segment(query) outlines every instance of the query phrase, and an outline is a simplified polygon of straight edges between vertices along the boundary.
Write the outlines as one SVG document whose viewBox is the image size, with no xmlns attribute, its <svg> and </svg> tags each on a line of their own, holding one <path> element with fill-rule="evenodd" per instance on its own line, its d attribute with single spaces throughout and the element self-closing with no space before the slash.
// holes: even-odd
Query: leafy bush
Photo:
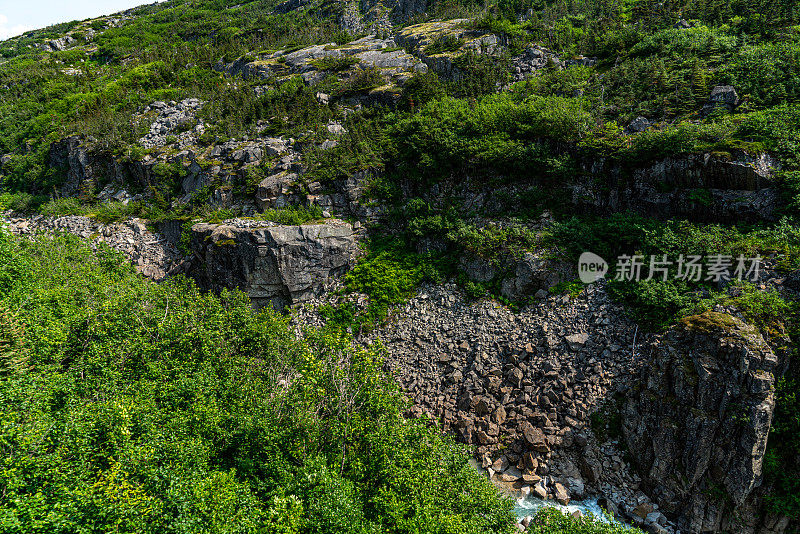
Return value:
<svg viewBox="0 0 800 534">
<path fill-rule="evenodd" d="M 407 81 L 403 87 L 401 106 L 406 109 L 413 111 L 425 106 L 430 101 L 442 98 L 446 95 L 446 86 L 440 80 L 435 72 L 430 71 L 425 73 L 417 73 Z"/>
<path fill-rule="evenodd" d="M 457 79 L 450 83 L 449 93 L 457 97 L 470 97 L 475 98 L 480 96 L 494 93 L 509 81 L 509 61 L 504 58 L 497 58 L 471 51 L 458 56 L 452 60 L 453 65 L 457 70 Z"/>
<path fill-rule="evenodd" d="M 255 314 L 242 293 L 204 294 L 184 279 L 153 284 L 138 276 L 121 256 L 102 247 L 95 253 L 74 236 L 28 242 L 0 233 L 0 348 L 5 376 L 0 381 L 0 446 L 3 466 L 0 483 L 5 499 L 3 529 L 11 533 L 84 528 L 133 532 L 320 532 L 434 532 L 451 533 L 514 532 L 511 504 L 468 464 L 464 451 L 420 421 L 403 419 L 405 402 L 391 379 L 382 374 L 379 350 L 354 349 L 348 338 L 332 333 L 307 332 L 301 341 L 290 332 L 288 320 L 269 310 Z M 5 366 L 6 362 L 25 362 L 18 358 L 18 342 L 26 345 L 30 360 L 24 365 Z M 9 331 L 23 339 L 7 343 Z M 19 310 L 12 320 L 7 309 Z"/>
<path fill-rule="evenodd" d="M 283 225 L 298 225 L 323 218 L 323 212 L 322 208 L 316 205 L 310 206 L 292 206 L 284 208 L 274 208 L 265 210 L 261 213 L 255 215 L 253 218 L 259 220 L 271 221 Z"/>
<path fill-rule="evenodd" d="M 430 182 L 440 180 L 466 169 L 484 172 L 490 169 L 495 173 L 544 173 L 544 177 L 560 175 L 562 160 L 554 156 L 543 143 L 530 142 L 545 138 L 561 141 L 579 140 L 589 129 L 592 119 L 584 101 L 557 97 L 532 97 L 519 100 L 514 94 L 487 95 L 475 103 L 459 99 L 447 98 L 430 102 L 416 114 L 400 121 L 392 128 L 391 136 L 394 140 L 400 169 L 404 176 Z"/>
<path fill-rule="evenodd" d="M 99 204 L 96 208 L 92 209 L 89 215 L 98 221 L 104 224 L 108 224 L 125 220 L 137 216 L 142 212 L 143 208 L 142 204 L 137 202 L 130 202 L 126 204 L 121 202 L 112 201 Z"/>
<path fill-rule="evenodd" d="M 330 326 L 337 328 L 346 327 L 360 329 L 369 329 L 385 318 L 391 306 L 400 303 L 412 295 L 423 281 L 442 282 L 444 272 L 448 272 L 448 263 L 446 259 L 432 254 L 420 254 L 410 251 L 398 240 L 383 238 L 369 241 L 366 253 L 352 270 L 345 275 L 345 288 L 347 292 L 364 293 L 370 298 L 366 310 L 358 312 L 350 304 L 337 308 L 327 307 L 320 310 L 328 318 Z"/>
<path fill-rule="evenodd" d="M 359 58 L 352 56 L 325 56 L 325 57 L 312 61 L 313 65 L 320 70 L 324 70 L 337 72 L 349 69 L 360 62 Z"/>
<path fill-rule="evenodd" d="M 370 90 L 386 83 L 378 68 L 372 67 L 359 69 L 352 75 L 341 83 L 334 93 L 334 97 L 342 97 L 356 94 Z"/>
<path fill-rule="evenodd" d="M 430 44 L 425 47 L 425 53 L 428 55 L 432 55 L 457 51 L 463 46 L 465 40 L 457 38 L 453 35 L 441 35 L 434 38 Z"/>
<path fill-rule="evenodd" d="M 77 197 L 63 197 L 61 198 L 54 199 L 44 204 L 40 208 L 40 212 L 46 216 L 53 216 L 58 217 L 68 215 L 84 215 L 86 212 L 86 208 Z"/>
<path fill-rule="evenodd" d="M 637 528 L 623 525 L 619 523 L 605 523 L 596 521 L 591 518 L 575 519 L 554 508 L 544 507 L 536 513 L 527 531 L 536 534 L 642 534 L 641 530 Z"/>
<path fill-rule="evenodd" d="M 770 228 L 755 229 L 745 232 L 734 227 L 712 224 L 701 225 L 684 221 L 659 221 L 631 214 L 614 214 L 605 218 L 575 218 L 554 224 L 543 237 L 543 242 L 560 250 L 572 261 L 576 261 L 582 252 L 590 251 L 606 259 L 612 267 L 607 278 L 614 278 L 613 263 L 617 256 L 639 254 L 647 257 L 666 255 L 674 262 L 679 255 L 702 255 L 717 254 L 749 258 L 779 251 L 783 260 L 783 269 L 794 269 L 800 266 L 800 234 L 794 225 L 786 220 Z M 675 266 L 667 280 L 610 281 L 608 287 L 611 295 L 630 306 L 637 319 L 647 326 L 658 329 L 670 326 L 681 316 L 709 308 L 718 303 L 736 305 L 757 325 L 767 327 L 777 319 L 785 319 L 792 308 L 781 298 L 770 292 L 754 291 L 751 286 L 731 286 L 721 294 L 715 284 L 704 281 L 690 283 L 674 278 Z M 646 276 L 646 267 L 641 272 Z"/>
<path fill-rule="evenodd" d="M 36 197 L 28 193 L 22 192 L 15 193 L 4 193 L 0 194 L 0 211 L 11 210 L 17 212 L 24 213 L 37 208 L 42 203 L 43 199 L 42 197 Z"/>
</svg>

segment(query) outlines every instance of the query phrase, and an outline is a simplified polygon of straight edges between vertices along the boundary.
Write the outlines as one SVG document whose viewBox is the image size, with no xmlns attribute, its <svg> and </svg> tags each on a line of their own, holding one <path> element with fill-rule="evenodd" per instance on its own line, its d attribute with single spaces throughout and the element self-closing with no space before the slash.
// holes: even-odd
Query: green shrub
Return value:
<svg viewBox="0 0 800 534">
<path fill-rule="evenodd" d="M 253 219 L 260 220 L 269 221 L 284 225 L 300 225 L 323 218 L 323 211 L 321 207 L 317 205 L 309 206 L 290 206 L 283 208 L 273 208 L 265 210 L 261 213 L 254 215 Z"/>
<path fill-rule="evenodd" d="M 401 106 L 406 109 L 414 111 L 424 106 L 430 101 L 442 98 L 446 95 L 446 86 L 440 80 L 435 72 L 430 71 L 423 73 L 417 73 L 407 81 L 403 87 Z"/>
<path fill-rule="evenodd" d="M 537 512 L 527 530 L 535 534 L 643 534 L 640 529 L 614 522 L 604 523 L 591 518 L 575 519 L 554 508 L 544 507 Z"/>
<path fill-rule="evenodd" d="M 393 381 L 381 371 L 380 351 L 355 349 L 349 339 L 338 334 L 308 331 L 301 340 L 292 334 L 287 319 L 270 310 L 254 313 L 245 294 L 224 292 L 220 297 L 198 291 L 190 282 L 178 278 L 156 285 L 137 275 L 123 256 L 101 247 L 96 253 L 74 236 L 28 242 L 0 235 L 0 355 L 18 341 L 26 346 L 30 357 L 25 366 L 5 366 L 17 356 L 2 358 L 0 447 L 3 466 L 0 483 L 5 492 L 4 525 L 9 532 L 82 528 L 135 532 L 195 531 L 220 532 L 434 532 L 451 533 L 514 532 L 510 501 L 500 497 L 491 484 L 468 464 L 465 451 L 422 422 L 401 416 L 407 405 Z M 15 333 L 23 337 L 9 346 L 8 309 L 17 309 Z"/>
<path fill-rule="evenodd" d="M 356 70 L 355 73 L 341 83 L 334 93 L 334 97 L 341 97 L 353 95 L 373 89 L 386 83 L 379 69 L 371 67 Z"/>
<path fill-rule="evenodd" d="M 430 44 L 425 47 L 425 55 L 432 55 L 457 51 L 464 45 L 464 40 L 458 38 L 453 35 L 446 34 L 435 37 Z"/>
<path fill-rule="evenodd" d="M 582 293 L 586 286 L 579 280 L 573 280 L 569 281 L 563 281 L 553 286 L 548 289 L 549 293 L 554 295 L 567 294 L 574 298 L 578 297 Z"/>
<path fill-rule="evenodd" d="M 507 264 L 512 260 L 520 260 L 524 254 L 537 246 L 540 241 L 539 233 L 519 225 L 511 224 L 503 226 L 490 226 L 477 227 L 470 225 L 460 225 L 447 233 L 447 238 L 460 248 L 484 258 L 489 259 L 498 265 Z"/>
<path fill-rule="evenodd" d="M 0 212 L 6 210 L 10 210 L 21 213 L 28 212 L 37 208 L 43 202 L 44 198 L 35 196 L 24 192 L 18 192 L 16 193 L 4 193 L 0 194 Z"/>
<path fill-rule="evenodd" d="M 96 220 L 104 224 L 108 224 L 125 220 L 138 215 L 142 212 L 143 207 L 141 203 L 137 202 L 130 202 L 126 204 L 119 202 L 113 201 L 102 203 L 90 211 L 89 215 Z"/>
<path fill-rule="evenodd" d="M 456 97 L 468 97 L 475 98 L 480 96 L 494 93 L 509 81 L 509 61 L 504 58 L 497 58 L 471 51 L 469 51 L 451 60 L 458 73 L 457 79 L 450 83 L 449 92 Z"/>
<path fill-rule="evenodd" d="M 544 139 L 568 142 L 580 139 L 590 128 L 592 118 L 585 101 L 555 97 L 531 97 L 521 100 L 515 95 L 506 93 L 486 96 L 475 102 L 450 98 L 431 101 L 417 113 L 398 122 L 391 130 L 397 164 L 403 176 L 431 182 L 447 178 L 455 173 L 470 170 L 481 173 L 541 174 L 543 179 L 561 176 L 570 160 L 570 155 L 554 155 L 544 142 L 531 142 Z"/>
<path fill-rule="evenodd" d="M 58 217 L 68 215 L 85 215 L 86 209 L 79 199 L 75 197 L 63 197 L 48 201 L 40 207 L 40 212 L 44 215 Z"/>
<path fill-rule="evenodd" d="M 354 66 L 360 63 L 360 59 L 353 56 L 326 56 L 311 62 L 317 69 L 321 70 L 337 72 L 349 69 Z"/>
<path fill-rule="evenodd" d="M 443 274 L 452 270 L 446 258 L 430 254 L 420 254 L 410 251 L 398 239 L 376 238 L 368 243 L 366 254 L 361 258 L 353 269 L 345 275 L 345 291 L 352 293 L 364 293 L 370 298 L 366 310 L 357 313 L 351 304 L 337 308 L 327 307 L 321 310 L 328 320 L 330 326 L 337 328 L 346 327 L 358 329 L 370 329 L 385 318 L 391 306 L 401 303 L 415 292 L 420 284 L 425 281 L 439 282 L 443 281 Z"/>
</svg>

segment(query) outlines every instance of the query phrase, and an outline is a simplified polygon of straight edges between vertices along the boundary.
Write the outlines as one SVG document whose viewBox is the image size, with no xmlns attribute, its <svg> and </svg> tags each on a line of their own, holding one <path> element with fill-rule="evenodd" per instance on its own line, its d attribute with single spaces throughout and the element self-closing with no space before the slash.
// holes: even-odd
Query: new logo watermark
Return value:
<svg viewBox="0 0 800 534">
<path fill-rule="evenodd" d="M 591 252 L 585 252 L 580 255 L 578 267 L 579 277 L 582 282 L 586 284 L 594 283 L 604 277 L 608 271 L 608 263 L 601 257 Z"/>
<path fill-rule="evenodd" d="M 755 282 L 759 280 L 760 267 L 762 258 L 758 256 L 753 257 L 722 255 L 717 254 L 705 256 L 680 254 L 676 258 L 665 255 L 622 255 L 617 257 L 614 270 L 614 280 L 621 281 L 666 280 L 670 278 L 692 282 L 706 281 L 711 282 L 727 281 L 732 279 Z M 609 271 L 609 264 L 601 257 L 588 251 L 581 254 L 578 264 L 578 276 L 583 283 L 590 284 L 604 278 Z"/>
</svg>

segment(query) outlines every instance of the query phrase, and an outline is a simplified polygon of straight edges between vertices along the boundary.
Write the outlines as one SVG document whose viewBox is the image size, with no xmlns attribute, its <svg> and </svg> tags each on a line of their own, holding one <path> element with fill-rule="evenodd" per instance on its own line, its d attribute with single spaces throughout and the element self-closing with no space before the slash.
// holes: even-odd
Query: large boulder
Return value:
<svg viewBox="0 0 800 534">
<path fill-rule="evenodd" d="M 332 278 L 346 271 L 352 264 L 357 248 L 352 226 L 348 223 L 337 220 L 330 220 L 323 224 L 307 224 L 296 226 L 261 224 L 250 221 L 234 222 L 230 224 L 197 224 L 192 227 L 191 249 L 198 260 L 192 274 L 202 287 L 217 291 L 227 288 L 239 288 L 249 295 L 255 307 L 271 305 L 277 309 L 309 299 L 323 291 Z"/>
<path fill-rule="evenodd" d="M 646 485 L 664 513 L 675 517 L 677 524 L 684 532 L 711 533 L 727 531 L 747 532 L 728 523 L 747 502 L 755 488 L 761 485 L 762 464 L 775 403 L 773 371 L 777 363 L 777 357 L 756 329 L 731 315 L 715 312 L 707 312 L 687 319 L 650 345 L 650 365 L 644 368 L 640 384 L 624 408 L 623 430 L 632 457 L 638 465 Z"/>
<path fill-rule="evenodd" d="M 714 86 L 711 92 L 708 103 L 705 104 L 702 111 L 705 116 L 710 113 L 715 109 L 722 108 L 730 112 L 736 108 L 740 102 L 737 92 L 733 86 L 725 85 Z"/>
<path fill-rule="evenodd" d="M 527 251 L 517 263 L 513 273 L 502 282 L 501 291 L 504 296 L 513 300 L 523 300 L 532 296 L 541 290 L 546 290 L 562 281 L 568 277 L 567 271 L 568 267 L 536 254 Z"/>
</svg>

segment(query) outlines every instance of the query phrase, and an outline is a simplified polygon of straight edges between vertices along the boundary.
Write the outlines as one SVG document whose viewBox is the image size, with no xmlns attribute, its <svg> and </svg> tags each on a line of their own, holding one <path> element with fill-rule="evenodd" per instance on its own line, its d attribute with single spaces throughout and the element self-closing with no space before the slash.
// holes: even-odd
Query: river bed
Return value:
<svg viewBox="0 0 800 534">
<path fill-rule="evenodd" d="M 595 519 L 606 523 L 610 521 L 604 515 L 601 507 L 599 506 L 596 498 L 592 498 L 581 501 L 573 501 L 568 505 L 564 506 L 553 500 L 543 500 L 532 496 L 525 499 L 517 499 L 514 512 L 518 520 L 522 520 L 525 516 L 534 516 L 539 509 L 546 507 L 550 507 L 558 509 L 566 514 L 570 514 L 576 511 L 580 511 L 585 516 L 592 514 Z"/>
</svg>

